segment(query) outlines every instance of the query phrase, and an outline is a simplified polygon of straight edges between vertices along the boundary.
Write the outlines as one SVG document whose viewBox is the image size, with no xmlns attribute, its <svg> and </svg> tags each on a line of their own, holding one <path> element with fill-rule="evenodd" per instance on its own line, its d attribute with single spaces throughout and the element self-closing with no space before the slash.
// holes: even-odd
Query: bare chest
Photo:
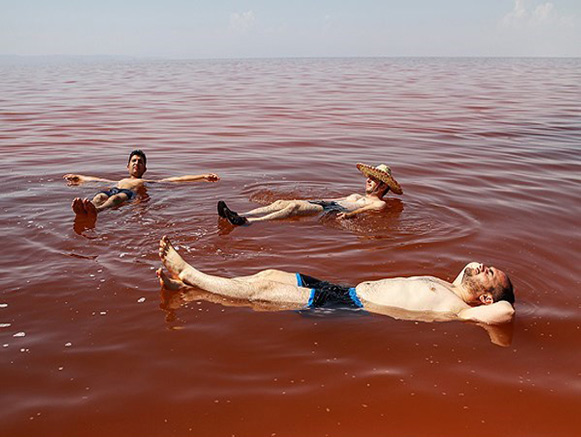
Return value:
<svg viewBox="0 0 581 437">
<path fill-rule="evenodd" d="M 372 203 L 372 201 L 366 197 L 358 194 L 353 194 L 338 202 L 342 206 L 348 209 L 353 210 L 357 209 Z"/>
<path fill-rule="evenodd" d="M 117 188 L 132 190 L 133 191 L 143 186 L 144 185 L 144 181 L 143 179 L 131 178 L 124 178 L 126 179 L 121 179 L 117 184 Z"/>
<path fill-rule="evenodd" d="M 393 278 L 359 284 L 356 289 L 358 297 L 369 304 L 381 307 L 387 307 L 398 308 L 410 311 L 425 311 L 458 313 L 469 306 L 464 302 L 437 278 L 425 277 L 412 277 L 408 278 Z"/>
</svg>

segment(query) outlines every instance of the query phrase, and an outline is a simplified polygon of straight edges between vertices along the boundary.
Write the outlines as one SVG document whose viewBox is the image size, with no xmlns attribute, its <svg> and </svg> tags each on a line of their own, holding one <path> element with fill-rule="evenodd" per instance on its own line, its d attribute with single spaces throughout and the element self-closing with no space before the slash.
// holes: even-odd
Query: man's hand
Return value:
<svg viewBox="0 0 581 437">
<path fill-rule="evenodd" d="M 67 185 L 71 186 L 72 185 L 77 185 L 88 182 L 116 182 L 111 180 L 97 177 L 77 174 L 66 174 L 62 177 L 67 181 Z"/>
<path fill-rule="evenodd" d="M 337 217 L 340 219 L 345 219 L 350 218 L 363 212 L 372 211 L 377 211 L 382 209 L 386 206 L 385 202 L 381 201 L 382 202 L 376 202 L 372 204 L 364 206 L 353 211 L 339 213 Z"/>
<path fill-rule="evenodd" d="M 66 174 L 62 177 L 67 181 L 67 185 L 71 186 L 74 185 L 78 185 L 82 183 L 83 181 L 81 176 L 76 174 Z"/>
<path fill-rule="evenodd" d="M 207 174 L 203 175 L 203 179 L 206 181 L 211 182 L 215 182 L 219 180 L 220 180 L 219 176 L 213 173 L 209 173 L 211 174 Z"/>
</svg>

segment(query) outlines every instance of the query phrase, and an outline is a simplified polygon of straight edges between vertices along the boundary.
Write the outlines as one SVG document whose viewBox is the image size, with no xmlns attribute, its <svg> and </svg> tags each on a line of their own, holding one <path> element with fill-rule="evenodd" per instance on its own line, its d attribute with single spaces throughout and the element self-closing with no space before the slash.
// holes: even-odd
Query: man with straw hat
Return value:
<svg viewBox="0 0 581 437">
<path fill-rule="evenodd" d="M 353 194 L 342 198 L 326 200 L 278 200 L 269 205 L 252 210 L 243 214 L 239 214 L 229 209 L 224 201 L 218 201 L 218 215 L 234 225 L 247 225 L 255 222 L 282 219 L 293 216 L 306 215 L 311 215 L 323 212 L 338 212 L 337 217 L 341 219 L 349 218 L 366 211 L 378 211 L 386 207 L 386 202 L 382 199 L 390 190 L 400 196 L 403 192 L 399 184 L 391 174 L 391 170 L 386 164 L 381 164 L 375 167 L 360 163 L 356 166 L 366 177 L 365 195 Z"/>
</svg>

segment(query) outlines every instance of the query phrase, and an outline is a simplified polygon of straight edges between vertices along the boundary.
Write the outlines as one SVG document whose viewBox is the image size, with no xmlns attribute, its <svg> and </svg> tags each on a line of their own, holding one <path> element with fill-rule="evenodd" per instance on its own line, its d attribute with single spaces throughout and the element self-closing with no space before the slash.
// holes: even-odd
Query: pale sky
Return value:
<svg viewBox="0 0 581 437">
<path fill-rule="evenodd" d="M 581 0 L 382 0 L 224 0 L 0 0 L 0 55 L 120 55 L 177 58 L 314 57 L 397 56 L 581 56 Z"/>
</svg>

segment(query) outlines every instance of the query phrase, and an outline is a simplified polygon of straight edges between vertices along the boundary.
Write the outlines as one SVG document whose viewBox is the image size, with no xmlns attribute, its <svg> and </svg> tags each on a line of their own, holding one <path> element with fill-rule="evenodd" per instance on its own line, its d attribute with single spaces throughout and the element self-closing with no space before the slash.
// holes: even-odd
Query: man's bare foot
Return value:
<svg viewBox="0 0 581 437">
<path fill-rule="evenodd" d="M 188 265 L 179 254 L 175 249 L 167 236 L 163 236 L 161 240 L 160 239 L 159 254 L 162 262 L 169 272 L 171 274 L 178 278 L 180 274 Z"/>
<path fill-rule="evenodd" d="M 97 212 L 98 212 L 94 204 L 88 199 L 84 199 L 82 202 L 88 218 L 92 220 L 96 221 L 97 217 Z"/>
<path fill-rule="evenodd" d="M 72 208 L 75 214 L 74 226 L 73 227 L 74 231 L 78 234 L 82 234 L 85 230 L 94 228 L 96 221 L 96 213 L 94 205 L 86 199 L 75 198 L 72 203 Z M 90 209 L 86 210 L 88 206 Z"/>
<path fill-rule="evenodd" d="M 87 214 L 83 205 L 83 201 L 79 198 L 75 198 L 72 203 L 72 208 L 76 216 L 82 215 L 86 215 Z"/>
<path fill-rule="evenodd" d="M 178 279 L 171 278 L 161 267 L 156 272 L 156 274 L 159 279 L 160 285 L 166 289 L 172 291 L 178 291 L 183 290 L 187 288 L 192 288 Z"/>
</svg>

